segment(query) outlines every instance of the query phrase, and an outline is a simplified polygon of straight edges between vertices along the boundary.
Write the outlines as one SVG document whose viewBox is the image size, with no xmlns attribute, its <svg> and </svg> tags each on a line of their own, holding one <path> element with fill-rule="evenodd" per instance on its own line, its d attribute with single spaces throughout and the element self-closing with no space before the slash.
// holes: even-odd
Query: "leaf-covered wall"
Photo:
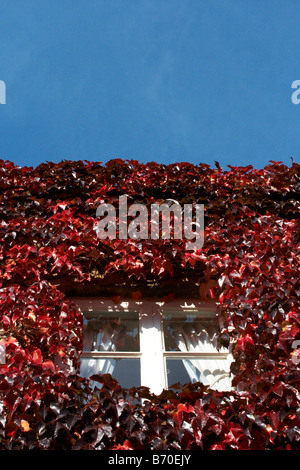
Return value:
<svg viewBox="0 0 300 470">
<path fill-rule="evenodd" d="M 299 165 L 293 162 L 290 168 L 276 161 L 259 170 L 248 167 L 211 168 L 207 165 L 142 163 L 117 159 L 104 164 L 81 161 L 64 161 L 58 164 L 47 162 L 35 168 L 22 168 L 1 160 L 0 177 L 0 338 L 6 349 L 6 363 L 0 366 L 0 448 L 5 449 L 117 449 L 292 449 L 300 447 L 300 426 L 299 361 L 295 360 L 295 341 L 300 340 L 299 289 Z M 124 390 L 110 377 L 102 376 L 102 389 L 93 391 L 86 380 L 78 375 L 82 338 L 82 317 L 69 297 L 82 294 L 111 296 L 116 302 L 126 297 L 140 298 L 153 295 L 166 301 L 179 295 L 217 301 L 217 312 L 226 322 L 219 339 L 222 344 L 232 343 L 234 360 L 232 365 L 234 392 L 213 392 L 198 384 L 187 384 L 177 391 L 166 391 L 158 397 L 150 394 L 146 388 Z M 99 240 L 94 229 L 97 222 L 96 210 L 101 202 L 116 204 L 122 194 L 128 194 L 129 202 L 149 205 L 169 198 L 179 202 L 205 204 L 205 235 L 202 249 L 194 253 L 186 251 L 183 240 Z M 139 396 L 149 399 L 140 403 L 133 399 Z"/>
</svg>

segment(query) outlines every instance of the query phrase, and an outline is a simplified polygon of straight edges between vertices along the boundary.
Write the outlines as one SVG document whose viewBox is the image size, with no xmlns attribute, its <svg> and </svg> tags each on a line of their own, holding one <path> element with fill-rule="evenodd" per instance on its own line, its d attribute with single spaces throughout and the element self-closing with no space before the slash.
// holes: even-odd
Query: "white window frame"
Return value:
<svg viewBox="0 0 300 470">
<path fill-rule="evenodd" d="M 215 316 L 216 312 L 216 302 L 206 302 L 195 300 L 181 300 L 171 301 L 166 303 L 149 299 L 141 301 L 125 300 L 116 305 L 112 300 L 101 298 L 90 298 L 76 297 L 72 299 L 78 307 L 82 313 L 96 311 L 105 314 L 120 315 L 133 312 L 138 313 L 139 319 L 139 328 L 140 348 L 140 352 L 100 351 L 82 352 L 81 357 L 96 358 L 140 358 L 140 367 L 141 385 L 149 387 L 151 392 L 158 394 L 164 389 L 168 389 L 166 367 L 166 358 L 186 359 L 187 358 L 228 358 L 231 356 L 230 351 L 226 352 L 196 352 L 164 351 L 164 336 L 163 331 L 162 314 L 168 312 L 183 315 L 193 314 L 209 313 L 209 316 Z"/>
</svg>

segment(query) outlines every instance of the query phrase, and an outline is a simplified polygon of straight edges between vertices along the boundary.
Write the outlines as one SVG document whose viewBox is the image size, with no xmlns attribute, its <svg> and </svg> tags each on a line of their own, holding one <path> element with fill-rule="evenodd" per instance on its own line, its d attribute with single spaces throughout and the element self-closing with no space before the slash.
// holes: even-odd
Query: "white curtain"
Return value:
<svg viewBox="0 0 300 470">
<path fill-rule="evenodd" d="M 81 362 L 80 373 L 81 376 L 87 378 L 95 374 L 109 374 L 113 375 L 116 363 L 116 359 L 110 358 L 81 358 Z M 95 334 L 92 346 L 92 350 L 99 351 L 101 346 L 101 351 L 115 351 L 116 349 L 115 345 L 113 341 L 113 337 L 109 337 L 104 330 Z M 90 381 L 92 386 L 96 385 L 96 382 Z"/>
<path fill-rule="evenodd" d="M 183 359 L 183 364 L 187 372 L 192 383 L 199 381 L 205 385 L 207 385 L 214 389 L 222 391 L 227 391 L 231 390 L 231 382 L 229 370 L 231 360 L 229 354 L 227 358 L 221 358 L 217 359 L 213 358 L 209 359 L 204 358 L 194 359 Z M 183 329 L 181 325 L 177 329 L 177 334 L 173 332 L 179 349 L 183 352 L 212 352 L 217 353 L 219 352 L 208 334 L 206 330 L 201 330 L 198 334 L 193 327 L 188 332 L 187 328 Z M 227 350 L 223 350 L 220 352 L 227 352 Z"/>
</svg>

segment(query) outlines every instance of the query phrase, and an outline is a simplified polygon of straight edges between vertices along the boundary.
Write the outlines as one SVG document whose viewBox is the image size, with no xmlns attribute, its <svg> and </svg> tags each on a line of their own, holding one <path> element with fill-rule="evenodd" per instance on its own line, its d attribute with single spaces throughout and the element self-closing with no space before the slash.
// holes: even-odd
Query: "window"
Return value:
<svg viewBox="0 0 300 470">
<path fill-rule="evenodd" d="M 81 374 L 87 378 L 96 373 L 109 373 L 117 378 L 124 387 L 138 386 L 141 382 L 140 373 L 140 342 L 139 319 L 138 312 L 118 312 L 111 314 L 107 312 L 99 311 L 93 311 L 84 312 L 84 332 L 83 353 L 81 359 Z"/>
<path fill-rule="evenodd" d="M 198 311 L 182 312 L 171 311 L 167 312 L 163 311 L 162 316 L 164 339 L 164 354 L 166 367 L 168 387 L 178 381 L 182 383 L 201 381 L 204 385 L 208 385 L 214 388 L 226 390 L 230 387 L 228 360 L 228 351 L 223 348 L 221 352 L 217 350 L 216 340 L 219 328 L 214 310 L 207 309 Z"/>
<path fill-rule="evenodd" d="M 228 350 L 224 348 L 218 351 L 216 347 L 216 337 L 220 326 L 217 321 L 215 313 L 216 305 L 202 302 L 172 302 L 165 304 L 161 302 L 149 301 L 138 302 L 130 301 L 116 305 L 109 301 L 101 299 L 74 299 L 84 315 L 84 341 L 81 359 L 81 375 L 87 377 L 99 373 L 110 373 L 125 388 L 142 385 L 150 387 L 152 392 L 158 393 L 178 382 L 182 384 L 199 381 L 215 389 L 228 390 L 232 387 L 229 371 L 231 356 Z"/>
</svg>

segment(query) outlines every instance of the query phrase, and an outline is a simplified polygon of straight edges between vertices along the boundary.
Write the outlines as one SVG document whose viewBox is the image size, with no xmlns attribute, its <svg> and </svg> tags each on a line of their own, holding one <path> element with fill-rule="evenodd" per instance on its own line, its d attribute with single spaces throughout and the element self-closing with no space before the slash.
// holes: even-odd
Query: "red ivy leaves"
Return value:
<svg viewBox="0 0 300 470">
<path fill-rule="evenodd" d="M 6 448 L 89 448 L 182 449 L 186 448 L 225 449 L 299 448 L 299 365 L 293 362 L 293 342 L 300 339 L 299 295 L 299 165 L 293 162 L 290 168 L 277 161 L 260 170 L 250 167 L 229 167 L 228 171 L 202 164 L 181 163 L 166 165 L 117 159 L 106 163 L 76 162 L 46 163 L 34 168 L 21 168 L 9 162 L 0 161 L 0 339 L 6 344 L 7 362 L 0 367 L 0 393 L 4 406 L 0 416 L 1 447 Z M 105 378 L 101 391 L 91 392 L 87 382 L 77 375 L 82 341 L 82 318 L 76 308 L 52 285 L 62 278 L 75 283 L 107 278 L 116 272 L 129 283 L 138 284 L 131 296 L 137 301 L 143 297 L 138 283 L 151 280 L 163 284 L 164 280 L 188 278 L 198 286 L 199 297 L 205 300 L 214 299 L 218 302 L 218 314 L 225 321 L 219 343 L 227 345 L 231 342 L 234 359 L 232 366 L 233 384 L 239 390 L 227 395 L 188 385 L 176 394 L 170 391 L 156 398 L 145 390 L 126 392 L 115 381 Z M 197 203 L 205 205 L 205 235 L 202 250 L 188 254 L 182 240 L 99 240 L 94 229 L 96 222 L 96 209 L 101 202 L 117 204 L 119 195 L 127 194 L 131 201 L 148 205 L 170 198 L 181 203 Z M 139 394 L 150 400 L 142 405 L 130 404 Z M 163 296 L 165 302 L 175 297 L 173 293 Z M 116 294 L 112 299 L 118 304 L 122 298 Z"/>
</svg>

